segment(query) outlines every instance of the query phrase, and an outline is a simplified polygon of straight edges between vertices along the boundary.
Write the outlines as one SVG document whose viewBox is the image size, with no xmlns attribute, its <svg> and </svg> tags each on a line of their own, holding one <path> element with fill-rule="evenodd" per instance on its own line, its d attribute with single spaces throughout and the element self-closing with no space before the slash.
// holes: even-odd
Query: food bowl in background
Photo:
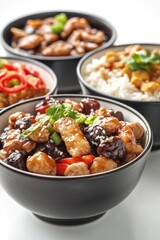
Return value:
<svg viewBox="0 0 160 240">
<path fill-rule="evenodd" d="M 52 176 L 32 173 L 15 168 L 1 160 L 0 163 L 0 182 L 7 193 L 17 202 L 24 207 L 32 212 L 41 219 L 58 224 L 76 224 L 88 222 L 96 219 L 125 199 L 133 190 L 137 184 L 141 176 L 150 153 L 152 145 L 152 134 L 148 123 L 142 115 L 133 109 L 121 103 L 106 98 L 94 97 L 102 106 L 122 112 L 126 121 L 131 122 L 138 122 L 143 126 L 145 134 L 143 140 L 143 152 L 133 160 L 115 169 L 105 172 L 95 174 L 80 176 Z M 39 101 L 44 99 L 42 96 L 37 99 L 28 100 L 24 102 L 16 104 L 5 109 L 0 114 L 0 122 L 1 120 L 0 133 L 6 127 L 9 115 L 19 111 L 34 113 L 34 107 Z M 93 96 L 75 95 L 61 95 L 52 97 L 58 100 L 70 99 L 78 102 L 85 98 L 93 98 Z"/>
<path fill-rule="evenodd" d="M 83 94 L 91 94 L 95 96 L 99 96 L 109 98 L 126 104 L 130 106 L 140 112 L 148 121 L 150 125 L 153 132 L 154 141 L 153 145 L 153 149 L 156 149 L 160 147 L 160 133 L 159 128 L 160 110 L 159 112 L 160 104 L 160 89 L 159 90 L 157 99 L 154 100 L 150 95 L 148 100 L 147 98 L 140 100 L 138 100 L 138 95 L 135 95 L 133 99 L 131 97 L 128 92 L 128 94 L 127 99 L 125 93 L 126 89 L 124 83 L 119 87 L 121 96 L 117 96 L 112 89 L 112 93 L 111 94 L 109 88 L 108 88 L 105 93 L 106 86 L 104 85 L 104 81 L 100 80 L 97 80 L 93 85 L 88 81 L 86 81 L 86 66 L 90 66 L 87 64 L 93 64 L 93 60 L 94 61 L 95 67 L 96 70 L 92 70 L 96 72 L 98 72 L 97 71 L 96 67 L 97 63 L 97 59 L 104 57 L 106 53 L 110 52 L 114 52 L 115 53 L 123 51 L 127 48 L 132 46 L 139 47 L 139 45 L 144 48 L 149 50 L 150 51 L 156 49 L 160 50 L 160 46 L 156 44 L 144 44 L 138 43 L 140 44 L 131 44 L 119 45 L 111 47 L 107 49 L 99 50 L 95 52 L 83 57 L 80 61 L 77 67 L 77 73 L 80 85 L 81 85 L 82 90 Z M 93 78 L 97 77 L 97 74 L 89 78 L 92 81 Z M 102 61 L 101 63 L 98 63 L 99 65 L 103 65 Z M 158 73 L 158 68 L 157 66 L 157 75 Z M 116 88 L 118 84 L 115 83 Z M 159 87 L 157 84 L 156 87 L 160 88 Z M 158 78 L 157 79 L 159 82 Z"/>
<path fill-rule="evenodd" d="M 2 75 L 3 70 L 7 71 L 5 76 L 1 76 L 0 82 L 1 81 L 2 86 L 0 86 L 0 108 L 3 109 L 3 108 L 18 102 L 21 101 L 32 98 L 40 96 L 44 96 L 54 94 L 56 94 L 57 90 L 57 78 L 54 72 L 47 66 L 46 65 L 34 60 L 30 59 L 23 58 L 17 57 L 0 57 L 1 69 L 0 67 L 1 75 Z M 20 77 L 21 79 L 21 75 L 30 80 L 26 80 L 25 82 L 27 81 L 26 87 L 16 92 L 14 89 L 14 86 L 9 86 L 13 80 L 15 86 L 19 87 L 19 83 L 17 83 L 17 81 L 21 80 L 16 78 Z M 2 84 L 4 78 L 8 77 L 6 76 L 13 76 L 12 78 L 7 80 Z M 5 87 L 4 89 L 5 85 L 10 87 L 7 90 Z M 16 77 L 16 73 L 17 74 L 19 75 Z M 36 86 L 34 85 L 37 84 Z"/>
<path fill-rule="evenodd" d="M 107 47 L 113 44 L 116 38 L 116 30 L 108 21 L 97 16 L 92 15 L 85 13 L 78 12 L 62 11 L 53 11 L 51 12 L 46 12 L 29 15 L 19 18 L 13 21 L 6 25 L 2 31 L 1 37 L 1 41 L 2 45 L 10 54 L 14 54 L 20 56 L 38 60 L 47 65 L 54 70 L 57 76 L 58 80 L 58 93 L 72 93 L 81 91 L 78 81 L 76 73 L 76 68 L 77 64 L 81 58 L 84 54 L 76 56 L 47 56 L 33 55 L 29 54 L 24 51 L 20 51 L 16 49 L 11 46 L 12 36 L 11 31 L 10 31 L 12 27 L 20 28 L 24 27 L 26 21 L 30 19 L 39 19 L 52 18 L 56 15 L 62 13 L 62 12 L 66 14 L 68 18 L 75 17 L 79 17 L 86 18 L 89 22 L 92 27 L 104 31 L 105 35 L 107 35 L 107 39 L 104 41 L 103 45 L 98 48 L 101 49 Z"/>
</svg>

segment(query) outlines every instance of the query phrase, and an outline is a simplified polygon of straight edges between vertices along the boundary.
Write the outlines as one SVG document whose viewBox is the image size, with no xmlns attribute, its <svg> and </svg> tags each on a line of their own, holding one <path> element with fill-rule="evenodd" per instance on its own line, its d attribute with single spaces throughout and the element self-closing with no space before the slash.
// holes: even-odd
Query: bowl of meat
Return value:
<svg viewBox="0 0 160 240">
<path fill-rule="evenodd" d="M 85 223 L 95 220 L 112 208 L 124 200 L 133 190 L 136 186 L 141 176 L 150 153 L 152 145 L 152 135 L 150 127 L 148 123 L 142 115 L 128 106 L 109 99 L 85 95 L 56 95 L 58 96 L 41 97 L 13 105 L 3 110 L 0 114 L 0 182 L 5 191 L 18 203 L 30 211 L 40 219 L 57 224 L 71 225 Z"/>
<path fill-rule="evenodd" d="M 23 58 L 13 57 L 0 57 L 0 109 L 4 108 L 20 101 L 24 101 L 24 100 L 36 97 L 49 95 L 57 92 L 57 78 L 54 72 L 50 68 L 43 64 L 37 61 L 31 60 L 27 60 Z"/>
<path fill-rule="evenodd" d="M 160 137 L 159 126 L 160 110 L 159 112 L 160 104 L 160 45 L 154 44 L 129 44 L 125 45 L 121 45 L 102 50 L 83 58 L 79 63 L 77 68 L 77 72 L 82 91 L 85 94 L 90 94 L 110 98 L 114 100 L 119 101 L 132 107 L 141 113 L 146 118 L 150 125 L 153 132 L 154 141 L 153 145 L 153 149 L 158 149 L 160 146 Z"/>
<path fill-rule="evenodd" d="M 35 13 L 15 20 L 5 26 L 1 35 L 1 39 L 2 45 L 9 53 L 38 60 L 46 64 L 54 70 L 58 79 L 58 93 L 73 93 L 81 91 L 76 74 L 76 67 L 78 62 L 83 55 L 98 48 L 108 47 L 108 46 L 112 45 L 116 38 L 116 32 L 113 26 L 106 20 L 100 17 L 91 15 L 86 13 L 63 11 L 62 12 L 54 11 L 53 12 Z"/>
</svg>

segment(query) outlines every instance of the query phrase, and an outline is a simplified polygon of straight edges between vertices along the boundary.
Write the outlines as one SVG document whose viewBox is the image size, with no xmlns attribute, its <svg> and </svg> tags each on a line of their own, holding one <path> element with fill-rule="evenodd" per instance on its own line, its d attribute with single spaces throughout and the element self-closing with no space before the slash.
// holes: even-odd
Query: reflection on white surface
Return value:
<svg viewBox="0 0 160 240">
<path fill-rule="evenodd" d="M 52 239 L 59 240 L 89 240 L 87 239 L 98 240 L 156 240 L 160 240 L 160 154 L 160 150 L 151 153 L 150 158 L 147 163 L 146 167 L 138 185 L 128 198 L 116 207 L 109 211 L 108 213 L 98 220 L 89 224 L 71 227 L 58 226 L 46 223 L 38 219 L 11 199 L 0 186 L 0 240 L 31 240 L 35 239 L 42 240 L 48 240 Z M 160 43 L 160 34 L 159 30 L 160 16 L 159 12 L 160 6 L 160 1 L 156 0 L 134 0 L 130 1 L 124 0 L 114 0 L 108 1 L 104 0 L 98 1 L 89 1 L 83 0 L 79 1 L 73 0 L 57 0 L 59 1 L 47 0 L 43 1 L 31 0 L 24 1 L 18 0 L 5 0 L 1 6 L 0 23 L 0 30 L 10 21 L 27 14 L 31 14 L 35 12 L 62 10 L 60 9 L 88 12 L 92 14 L 100 15 L 110 21 L 116 28 L 118 33 L 116 44 L 139 42 L 150 43 Z M 6 53 L 0 45 L 0 55 L 5 57 Z"/>
</svg>

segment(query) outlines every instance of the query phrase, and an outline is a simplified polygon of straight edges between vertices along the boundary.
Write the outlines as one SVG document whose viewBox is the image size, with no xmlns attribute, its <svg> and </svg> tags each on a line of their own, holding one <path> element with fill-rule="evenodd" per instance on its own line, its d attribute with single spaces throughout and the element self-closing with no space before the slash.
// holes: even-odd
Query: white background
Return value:
<svg viewBox="0 0 160 240">
<path fill-rule="evenodd" d="M 138 185 L 128 198 L 97 221 L 83 225 L 71 227 L 58 226 L 40 221 L 27 210 L 23 208 L 11 199 L 0 186 L 0 239 L 3 240 L 43 240 L 65 240 L 99 240 L 160 240 L 160 150 L 152 152 L 148 161 L 146 167 Z M 160 0 L 154 0 L 98 0 L 56 0 L 58 1 L 50 0 L 5 0 L 1 3 L 0 18 L 0 31 L 10 21 L 21 16 L 38 12 L 60 10 L 70 10 L 87 12 L 98 15 L 110 21 L 115 27 L 117 31 L 117 37 L 116 44 L 131 43 L 160 43 Z M 0 55 L 5 57 L 6 53 L 0 45 Z"/>
</svg>

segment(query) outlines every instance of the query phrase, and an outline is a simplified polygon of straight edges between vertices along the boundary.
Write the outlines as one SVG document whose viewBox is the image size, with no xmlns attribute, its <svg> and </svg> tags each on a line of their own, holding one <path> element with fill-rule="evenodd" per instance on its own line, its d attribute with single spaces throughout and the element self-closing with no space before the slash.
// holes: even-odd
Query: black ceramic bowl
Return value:
<svg viewBox="0 0 160 240">
<path fill-rule="evenodd" d="M 57 76 L 58 80 L 58 93 L 72 93 L 81 91 L 78 81 L 76 73 L 76 67 L 79 60 L 81 59 L 82 55 L 77 56 L 73 57 L 72 56 L 56 57 L 47 57 L 35 55 L 30 55 L 24 52 L 17 51 L 17 50 L 11 47 L 11 41 L 12 35 L 10 31 L 11 27 L 23 28 L 25 22 L 29 19 L 38 19 L 36 18 L 42 19 L 55 16 L 61 12 L 59 11 L 54 11 L 50 12 L 38 13 L 34 14 L 25 16 L 17 19 L 6 25 L 2 31 L 1 37 L 1 41 L 2 45 L 9 53 L 38 60 L 47 65 L 54 70 Z M 85 13 L 64 11 L 60 11 L 67 14 L 68 18 L 75 17 L 75 16 L 79 17 L 83 17 L 87 19 L 91 25 L 91 26 L 104 31 L 108 35 L 108 39 L 104 45 L 99 48 L 101 49 L 112 45 L 116 38 L 116 32 L 114 28 L 108 21 L 96 16 Z"/>
<path fill-rule="evenodd" d="M 133 161 L 113 170 L 106 172 L 97 174 L 73 177 L 53 176 L 47 176 L 23 171 L 10 166 L 3 161 L 0 161 L 0 182 L 7 193 L 17 202 L 24 207 L 30 210 L 40 218 L 47 221 L 60 224 L 75 224 L 89 222 L 99 217 L 107 211 L 115 206 L 125 199 L 130 194 L 137 184 L 140 178 L 151 150 L 152 144 L 152 137 L 151 130 L 147 122 L 142 115 L 130 107 L 109 99 L 94 97 L 99 101 L 101 105 L 123 112 L 126 121 L 139 121 L 145 129 L 144 143 L 144 151 L 137 157 Z M 42 98 L 29 100 L 23 103 L 16 104 L 4 110 L 0 114 L 0 132 L 2 132 L 8 120 L 9 115 L 18 111 L 33 112 L 34 106 L 42 99 Z M 74 95 L 61 95 L 53 97 L 57 99 L 62 99 L 69 98 L 78 101 L 85 97 L 90 97 L 92 96 Z"/>
<path fill-rule="evenodd" d="M 20 57 L 0 57 L 1 61 L 5 60 L 9 61 L 7 62 L 12 64 L 15 63 L 19 63 L 21 65 L 25 65 L 32 68 L 37 71 L 38 71 L 40 75 L 44 81 L 48 90 L 49 91 L 45 94 L 43 95 L 47 95 L 56 94 L 57 92 L 57 78 L 53 70 L 52 70 L 47 66 L 44 64 L 39 62 L 32 59 L 28 59 Z M 23 101 L 23 99 L 19 100 L 22 101 Z M 0 109 L 2 109 L 1 107 Z M 2 99 L 1 100 L 2 102 Z"/>
<path fill-rule="evenodd" d="M 153 149 L 156 149 L 160 147 L 160 135 L 159 128 L 160 110 L 159 112 L 160 106 L 160 101 L 149 101 L 133 100 L 114 96 L 103 91 L 99 90 L 95 87 L 91 86 L 88 82 L 86 82 L 84 74 L 86 66 L 89 62 L 90 64 L 93 59 L 97 59 L 105 55 L 106 52 L 111 51 L 118 52 L 123 50 L 127 47 L 131 45 L 135 45 L 135 44 L 119 45 L 115 46 L 107 48 L 108 49 L 99 50 L 95 52 L 83 57 L 80 61 L 77 67 L 77 73 L 80 85 L 81 85 L 82 90 L 83 94 L 92 94 L 92 95 L 104 97 L 109 98 L 128 105 L 140 112 L 148 121 L 150 125 L 153 132 L 154 141 L 153 144 Z M 149 50 L 158 49 L 160 49 L 160 45 L 152 44 L 144 44 L 138 43 L 143 47 L 144 47 Z"/>
</svg>

